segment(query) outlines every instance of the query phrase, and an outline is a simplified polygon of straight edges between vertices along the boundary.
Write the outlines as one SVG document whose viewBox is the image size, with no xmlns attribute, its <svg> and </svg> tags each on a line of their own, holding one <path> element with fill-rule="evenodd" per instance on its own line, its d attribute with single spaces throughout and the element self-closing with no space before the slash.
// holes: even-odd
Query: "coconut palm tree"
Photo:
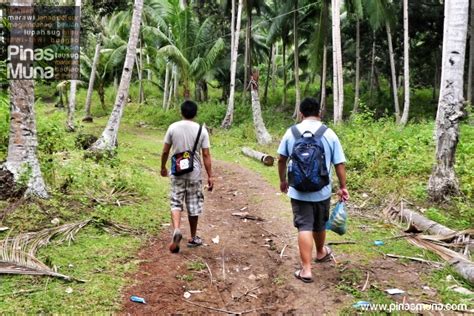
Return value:
<svg viewBox="0 0 474 316">
<path fill-rule="evenodd" d="M 468 75 L 467 100 L 469 102 L 472 104 L 474 103 L 473 95 L 474 77 L 474 0 L 470 0 L 470 13 L 469 36 L 470 34 L 469 43 L 469 56 Z"/>
<path fill-rule="evenodd" d="M 295 88 L 295 107 L 293 117 L 300 121 L 300 115 L 299 106 L 301 98 L 300 91 L 300 86 L 299 73 L 300 69 L 299 64 L 299 48 L 298 25 L 298 11 L 299 9 L 298 0 L 294 0 L 293 24 L 293 31 L 294 53 L 294 66 Z"/>
<path fill-rule="evenodd" d="M 447 0 L 445 3 L 445 13 L 443 47 L 441 88 L 436 121 L 436 162 L 428 184 L 428 191 L 431 198 L 436 201 L 441 201 L 459 193 L 459 184 L 455 174 L 454 166 L 456 149 L 459 138 L 459 121 L 464 116 L 463 93 L 463 81 L 466 46 L 469 0 Z"/>
<path fill-rule="evenodd" d="M 293 22 L 292 16 L 294 15 L 287 13 L 294 10 L 294 3 L 291 1 L 286 1 L 280 6 L 276 0 L 275 2 L 275 8 L 274 12 L 275 16 L 273 19 L 268 32 L 267 41 L 267 45 L 275 44 L 281 41 L 282 43 L 282 59 L 283 81 L 283 90 L 282 105 L 285 106 L 287 105 L 287 59 L 287 50 L 289 45 L 291 41 L 290 31 L 292 28 Z"/>
<path fill-rule="evenodd" d="M 268 132 L 265 126 L 262 116 L 261 111 L 261 107 L 259 97 L 259 83 L 258 85 L 259 77 L 259 73 L 255 69 L 250 79 L 250 83 L 252 102 L 252 111 L 255 131 L 257 142 L 262 145 L 266 145 L 272 143 L 272 137 Z"/>
<path fill-rule="evenodd" d="M 265 9 L 266 5 L 264 0 L 243 0 L 243 9 L 245 10 L 247 19 L 246 24 L 245 46 L 244 55 L 244 90 L 248 89 L 247 88 L 248 76 L 250 76 L 252 71 L 252 46 L 253 40 L 252 36 L 253 22 L 253 10 L 256 10 L 257 15 L 260 15 L 262 9 Z"/>
<path fill-rule="evenodd" d="M 93 62 L 91 68 L 89 80 L 89 84 L 86 98 L 85 107 L 85 116 L 82 121 L 88 122 L 92 122 L 93 120 L 91 114 L 91 103 L 95 80 L 96 77 L 97 67 L 99 61 L 101 45 L 102 45 L 102 35 L 103 34 L 99 33 L 96 38 L 96 44 Z"/>
<path fill-rule="evenodd" d="M 340 18 L 341 0 L 332 0 L 332 35 L 333 57 L 333 93 L 334 97 L 333 101 L 334 111 L 334 123 L 337 124 L 342 122 L 342 118 L 344 101 L 343 81 L 342 60 L 341 35 L 340 22 Z"/>
<path fill-rule="evenodd" d="M 238 0 L 237 14 L 235 11 L 235 0 L 232 0 L 232 5 L 231 38 L 231 53 L 230 76 L 230 87 L 228 103 L 226 114 L 221 125 L 222 128 L 228 128 L 232 125 L 233 119 L 235 99 L 235 84 L 237 65 L 238 50 L 240 33 L 241 21 L 242 7 L 243 5 L 242 0 Z"/>
<path fill-rule="evenodd" d="M 137 44 L 140 30 L 142 10 L 143 8 L 143 0 L 135 0 L 128 44 L 126 57 L 123 68 L 122 75 L 115 102 L 114 108 L 107 124 L 100 138 L 91 146 L 90 150 L 98 153 L 106 151 L 111 151 L 115 149 L 117 145 L 118 130 L 123 112 L 125 106 L 128 98 L 129 90 L 133 67 L 136 55 Z"/>
<path fill-rule="evenodd" d="M 36 154 L 38 145 L 36 123 L 34 107 L 35 98 L 34 87 L 34 80 L 29 80 L 22 79 L 18 80 L 10 80 L 9 84 L 10 100 L 10 121 L 9 140 L 7 158 L 5 162 L 0 168 L 2 172 L 13 178 L 13 182 L 22 186 L 26 185 L 26 189 L 25 194 L 36 196 L 42 198 L 48 198 L 48 193 L 42 175 L 39 162 Z M 10 6 L 23 6 L 31 8 L 31 14 L 33 14 L 33 0 L 12 0 Z M 28 41 L 22 43 L 25 49 L 32 49 L 34 44 L 31 36 Z M 15 63 L 15 58 L 11 61 Z M 22 61 L 16 60 L 17 63 Z M 12 32 L 16 31 L 12 28 Z"/>
<path fill-rule="evenodd" d="M 183 10 L 176 6 L 171 8 L 169 16 L 165 19 L 167 24 L 165 30 L 164 25 L 160 25 L 152 32 L 158 39 L 160 47 L 157 52 L 158 55 L 164 57 L 178 67 L 183 83 L 184 95 L 185 99 L 190 97 L 190 82 L 198 83 L 211 77 L 213 66 L 217 59 L 224 50 L 225 46 L 223 39 L 217 36 L 218 32 L 216 26 L 213 22 L 213 18 L 209 17 L 200 25 L 188 6 Z"/>
<path fill-rule="evenodd" d="M 410 100 L 410 80 L 409 57 L 409 34 L 408 30 L 409 26 L 408 15 L 408 0 L 403 0 L 403 10 L 404 32 L 404 107 L 402 116 L 399 122 L 402 125 L 406 125 L 408 121 L 409 116 Z"/>
<path fill-rule="evenodd" d="M 353 112 L 356 113 L 358 109 L 360 92 L 360 32 L 360 23 L 364 16 L 362 0 L 347 0 L 346 3 L 347 12 L 355 19 L 356 23 L 356 63 L 355 78 L 354 99 Z"/>
<path fill-rule="evenodd" d="M 74 118 L 76 103 L 76 94 L 78 81 L 76 78 L 72 78 L 70 85 L 70 94 L 68 107 L 68 111 L 66 126 L 67 131 L 71 132 L 75 130 Z M 79 33 L 80 29 L 78 22 L 74 28 L 75 34 L 73 37 L 73 43 L 79 43 L 79 39 L 80 37 Z M 81 4 L 82 4 L 81 0 L 75 0 L 76 12 L 80 20 L 81 10 Z M 77 53 L 79 56 L 80 50 L 79 45 L 72 45 L 73 48 L 72 53 Z M 78 64 L 79 60 L 72 60 L 72 67 L 77 67 L 79 63 Z"/>
</svg>

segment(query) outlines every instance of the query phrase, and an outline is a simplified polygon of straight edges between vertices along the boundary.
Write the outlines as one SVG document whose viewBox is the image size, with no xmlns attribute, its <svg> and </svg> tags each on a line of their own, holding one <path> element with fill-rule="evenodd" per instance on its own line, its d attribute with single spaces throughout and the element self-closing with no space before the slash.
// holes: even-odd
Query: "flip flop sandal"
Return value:
<svg viewBox="0 0 474 316">
<path fill-rule="evenodd" d="M 305 283 L 310 283 L 314 282 L 314 279 L 311 277 L 302 277 L 301 275 L 301 271 L 303 270 L 299 269 L 294 272 L 294 276 L 298 279 Z"/>
<path fill-rule="evenodd" d="M 327 262 L 331 260 L 332 253 L 332 249 L 330 247 L 326 246 L 323 247 L 326 249 L 326 254 L 323 258 L 319 259 L 316 258 L 314 261 L 317 263 Z"/>
<path fill-rule="evenodd" d="M 173 234 L 172 241 L 173 242 L 169 245 L 169 249 L 171 253 L 177 253 L 180 251 L 180 247 L 179 245 L 182 238 L 182 235 L 179 229 L 176 229 Z"/>
</svg>

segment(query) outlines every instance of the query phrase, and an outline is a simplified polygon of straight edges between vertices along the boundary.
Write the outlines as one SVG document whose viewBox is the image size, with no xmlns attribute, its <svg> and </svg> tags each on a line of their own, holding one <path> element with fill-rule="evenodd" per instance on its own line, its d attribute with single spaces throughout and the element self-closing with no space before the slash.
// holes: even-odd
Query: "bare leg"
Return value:
<svg viewBox="0 0 474 316">
<path fill-rule="evenodd" d="M 181 213 L 182 212 L 178 209 L 174 209 L 171 213 L 172 217 L 172 224 L 174 229 L 171 242 L 169 245 L 169 250 L 173 253 L 178 253 L 180 249 L 179 244 L 182 238 L 182 235 L 180 231 Z"/>
<path fill-rule="evenodd" d="M 199 216 L 190 216 L 188 215 L 189 224 L 190 226 L 191 238 L 195 237 L 196 235 L 197 228 Z"/>
<path fill-rule="evenodd" d="M 180 228 L 181 216 L 181 210 L 179 209 L 175 209 L 171 211 L 172 219 L 172 224 L 174 229 L 178 228 L 178 229 Z"/>
<path fill-rule="evenodd" d="M 326 231 L 324 230 L 320 232 L 313 232 L 313 238 L 315 242 L 316 246 L 316 252 L 317 250 L 316 258 L 319 259 L 320 259 L 327 255 L 327 253 L 324 247 L 325 240 L 326 236 Z"/>
<path fill-rule="evenodd" d="M 312 255 L 313 243 L 313 237 L 311 231 L 302 231 L 298 233 L 298 242 L 302 264 L 302 270 L 300 274 L 303 277 L 312 277 L 311 266 Z"/>
</svg>

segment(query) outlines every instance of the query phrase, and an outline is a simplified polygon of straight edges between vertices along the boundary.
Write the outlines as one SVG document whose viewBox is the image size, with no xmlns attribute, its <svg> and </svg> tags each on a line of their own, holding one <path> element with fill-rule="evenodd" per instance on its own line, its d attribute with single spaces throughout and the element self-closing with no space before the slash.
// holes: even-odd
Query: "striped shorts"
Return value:
<svg viewBox="0 0 474 316">
<path fill-rule="evenodd" d="M 171 209 L 172 211 L 177 210 L 183 211 L 183 205 L 185 202 L 187 211 L 189 216 L 197 216 L 201 215 L 203 211 L 204 195 L 202 189 L 202 180 L 188 180 L 171 178 L 171 195 L 170 193 Z"/>
</svg>

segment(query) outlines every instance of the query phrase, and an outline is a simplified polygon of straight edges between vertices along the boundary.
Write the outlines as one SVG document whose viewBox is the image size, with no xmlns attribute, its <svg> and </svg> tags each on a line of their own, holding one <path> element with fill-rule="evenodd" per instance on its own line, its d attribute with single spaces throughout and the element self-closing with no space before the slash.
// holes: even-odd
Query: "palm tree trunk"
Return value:
<svg viewBox="0 0 474 316">
<path fill-rule="evenodd" d="M 409 60 L 409 39 L 408 26 L 409 28 L 408 21 L 408 0 L 403 0 L 404 20 L 404 107 L 402 116 L 400 122 L 401 126 L 407 124 L 409 116 L 410 100 L 410 83 Z"/>
<path fill-rule="evenodd" d="M 166 103 L 166 110 L 167 112 L 170 108 L 172 104 L 173 100 L 173 89 L 174 87 L 172 83 L 174 74 L 172 71 L 170 74 L 170 82 L 168 88 L 169 90 L 167 94 L 168 98 L 167 102 Z"/>
<path fill-rule="evenodd" d="M 373 103 L 373 95 L 375 76 L 375 57 L 376 49 L 375 36 L 375 32 L 374 30 L 373 35 L 372 51 L 371 60 L 371 68 L 369 84 L 369 88 L 370 104 L 371 106 Z"/>
<path fill-rule="evenodd" d="M 389 55 L 391 71 L 392 89 L 393 98 L 396 121 L 398 122 L 400 119 L 400 110 L 399 106 L 397 89 L 396 76 L 395 61 L 392 40 L 391 32 L 389 23 L 387 20 L 386 25 L 386 27 L 387 37 L 389 49 Z"/>
<path fill-rule="evenodd" d="M 202 97 L 204 102 L 207 102 L 209 100 L 208 91 L 208 84 L 206 80 L 204 79 L 202 80 L 201 81 Z"/>
<path fill-rule="evenodd" d="M 320 91 L 320 117 L 324 117 L 326 112 L 327 96 L 326 92 L 327 70 L 327 47 L 325 43 L 323 46 L 323 55 L 321 76 Z"/>
<path fill-rule="evenodd" d="M 195 84 L 194 95 L 194 100 L 198 102 L 202 102 L 202 90 L 201 85 L 199 81 L 198 80 Z"/>
<path fill-rule="evenodd" d="M 42 175 L 39 162 L 36 155 L 38 144 L 36 123 L 34 107 L 35 95 L 33 80 L 18 79 L 9 81 L 10 103 L 10 116 L 9 139 L 7 158 L 5 162 L 0 168 L 4 173 L 8 173 L 14 182 L 20 185 L 24 185 L 24 177 L 28 176 L 26 187 L 25 195 L 37 196 L 41 198 L 48 198 L 48 194 L 46 188 Z M 24 13 L 29 12 L 33 15 L 33 0 L 12 0 L 10 6 L 24 6 Z M 22 43 L 24 49 L 33 49 L 33 37 L 27 37 L 27 41 Z M 30 62 L 20 60 L 20 56 L 12 56 L 11 60 L 12 64 Z M 18 29 L 12 28 L 11 32 L 19 32 L 32 31 L 32 29 Z"/>
<path fill-rule="evenodd" d="M 146 43 L 145 45 L 146 57 L 146 62 L 148 67 L 150 66 L 150 62 L 151 62 L 147 47 Z M 150 81 L 152 80 L 152 73 L 150 69 L 147 69 L 147 80 Z"/>
<path fill-rule="evenodd" d="M 432 98 L 432 102 L 435 102 L 437 99 L 438 98 L 437 91 L 440 85 L 440 77 L 439 73 L 440 71 L 440 67 L 438 64 L 438 55 L 436 51 L 434 54 L 433 61 L 434 66 L 435 64 L 435 71 L 433 81 L 433 87 Z"/>
<path fill-rule="evenodd" d="M 100 32 L 97 36 L 97 41 L 95 49 L 94 57 L 91 69 L 91 71 L 88 89 L 85 106 L 85 116 L 82 121 L 90 122 L 94 121 L 93 120 L 91 114 L 91 104 L 92 96 L 94 88 L 95 79 L 97 68 L 98 60 L 99 62 L 101 43 L 102 39 L 101 38 L 101 34 Z"/>
<path fill-rule="evenodd" d="M 101 106 L 104 111 L 106 110 L 105 101 L 105 89 L 104 84 L 105 84 L 103 80 L 101 80 L 98 86 L 98 92 L 101 105 Z"/>
<path fill-rule="evenodd" d="M 321 64 L 320 85 L 320 116 L 324 117 L 326 113 L 327 95 L 326 91 L 327 71 L 327 41 L 328 43 L 327 29 L 329 14 L 329 4 L 328 0 L 323 0 L 323 6 L 320 19 L 322 26 L 321 32 L 323 39 L 322 60 Z"/>
<path fill-rule="evenodd" d="M 126 106 L 129 92 L 129 88 L 133 69 L 133 64 L 135 59 L 140 28 L 143 5 L 143 0 L 135 0 L 129 39 L 126 57 L 123 68 L 122 75 L 115 102 L 114 108 L 107 124 L 100 138 L 91 146 L 91 150 L 96 152 L 111 151 L 115 149 L 117 145 L 117 140 L 120 121 L 122 117 L 124 108 Z"/>
<path fill-rule="evenodd" d="M 353 113 L 357 113 L 358 109 L 360 92 L 360 21 L 358 17 L 356 19 L 356 60 L 355 89 L 354 104 L 353 109 Z"/>
<path fill-rule="evenodd" d="M 232 47 L 231 56 L 230 82 L 230 89 L 228 106 L 227 110 L 226 115 L 222 123 L 222 128 L 228 128 L 232 125 L 233 119 L 234 110 L 235 94 L 235 81 L 237 62 L 239 37 L 241 22 L 242 4 L 242 0 L 239 0 L 238 4 L 236 26 L 233 38 L 234 47 Z M 234 6 L 232 11 L 233 15 L 232 19 L 234 19 L 235 11 Z"/>
<path fill-rule="evenodd" d="M 456 149 L 459 137 L 459 121 L 464 116 L 463 107 L 463 80 L 465 56 L 465 48 L 467 36 L 467 29 L 469 0 L 449 0 L 445 2 L 445 13 L 443 47 L 442 70 L 440 96 L 438 107 L 436 123 L 436 164 L 434 168 L 428 184 L 428 192 L 431 198 L 436 201 L 441 201 L 459 193 L 459 184 L 455 174 L 454 166 Z"/>
<path fill-rule="evenodd" d="M 252 65 L 251 64 L 251 39 L 252 33 L 251 29 L 252 25 L 252 10 L 249 4 L 247 4 L 247 16 L 246 35 L 245 42 L 244 63 L 244 91 L 247 91 L 248 85 L 248 79 L 249 73 L 250 75 L 252 71 L 251 69 Z"/>
<path fill-rule="evenodd" d="M 277 66 L 277 62 L 276 58 L 278 54 L 278 43 L 277 41 L 274 45 L 275 47 L 273 51 L 272 60 L 272 89 L 273 93 L 275 91 L 276 83 Z"/>
<path fill-rule="evenodd" d="M 473 104 L 474 74 L 474 0 L 470 0 L 470 24 L 469 29 L 470 27 L 469 52 L 469 57 L 468 76 L 467 97 L 467 101 Z"/>
<path fill-rule="evenodd" d="M 173 96 L 174 100 L 177 100 L 178 98 L 178 92 L 179 76 L 178 67 L 175 65 L 174 64 L 172 69 L 173 81 Z"/>
<path fill-rule="evenodd" d="M 287 80 L 286 61 L 286 44 L 284 40 L 283 41 L 282 46 L 283 60 L 282 64 L 283 68 L 283 93 L 282 106 L 286 106 L 287 102 Z"/>
<path fill-rule="evenodd" d="M 170 66 L 168 62 L 166 65 L 165 76 L 165 80 L 163 90 L 163 101 L 162 105 L 163 109 L 165 109 L 169 106 L 167 106 L 168 96 L 168 87 L 170 80 Z"/>
<path fill-rule="evenodd" d="M 337 124 L 342 122 L 342 118 L 344 98 L 343 86 L 342 69 L 342 58 L 341 41 L 340 18 L 340 0 L 332 0 L 332 23 L 333 53 L 333 77 L 334 85 L 333 83 L 334 109 L 334 123 Z"/>
<path fill-rule="evenodd" d="M 68 106 L 68 113 L 66 127 L 67 132 L 73 132 L 75 129 L 74 119 L 76 103 L 77 79 L 73 74 L 74 78 L 71 78 L 70 85 L 70 96 Z M 74 29 L 75 32 L 73 38 L 73 43 L 79 43 L 79 34 L 80 28 L 77 23 Z M 77 13 L 80 20 L 81 8 L 81 0 L 75 0 L 75 6 L 79 8 Z M 80 50 L 78 44 L 72 44 L 72 52 L 80 55 Z M 73 59 L 71 65 L 74 68 L 79 68 L 79 60 Z"/>
<path fill-rule="evenodd" d="M 267 102 L 268 91 L 270 78 L 271 76 L 271 68 L 273 60 L 274 52 L 274 46 L 273 43 L 270 47 L 269 57 L 267 67 L 267 74 L 265 84 L 264 92 L 263 103 L 266 104 Z"/>
<path fill-rule="evenodd" d="M 261 111 L 261 107 L 259 99 L 258 86 L 258 77 L 259 79 L 258 71 L 255 71 L 252 75 L 250 82 L 251 89 L 252 103 L 252 109 L 254 125 L 257 141 L 259 144 L 264 145 L 270 144 L 272 141 L 272 137 L 268 132 L 265 126 L 262 116 Z"/>
<path fill-rule="evenodd" d="M 66 131 L 71 132 L 75 131 L 74 121 L 75 105 L 76 101 L 77 81 L 77 80 L 72 79 L 74 80 L 70 80 L 70 93 L 68 106 L 67 110 L 67 116 Z"/>
<path fill-rule="evenodd" d="M 140 46 L 139 53 L 139 60 L 138 58 L 139 67 L 137 67 L 138 71 L 139 87 L 139 102 L 140 104 L 144 102 L 145 98 L 144 94 L 143 79 L 143 49 L 142 40 L 140 37 L 139 42 L 139 48 Z"/>
<path fill-rule="evenodd" d="M 235 6 L 235 0 L 232 0 L 231 3 L 232 6 L 231 11 L 231 62 L 233 59 L 233 51 L 235 43 L 234 44 L 235 38 L 235 26 L 236 20 L 235 22 L 236 17 Z"/>
<path fill-rule="evenodd" d="M 298 2 L 299 1 L 295 0 L 295 4 L 293 18 L 293 24 L 294 46 L 295 44 L 294 53 L 294 65 L 295 87 L 295 107 L 294 111 L 293 116 L 298 121 L 302 120 L 301 119 L 299 108 L 301 98 L 299 76 L 299 52 L 298 29 Z"/>
</svg>

